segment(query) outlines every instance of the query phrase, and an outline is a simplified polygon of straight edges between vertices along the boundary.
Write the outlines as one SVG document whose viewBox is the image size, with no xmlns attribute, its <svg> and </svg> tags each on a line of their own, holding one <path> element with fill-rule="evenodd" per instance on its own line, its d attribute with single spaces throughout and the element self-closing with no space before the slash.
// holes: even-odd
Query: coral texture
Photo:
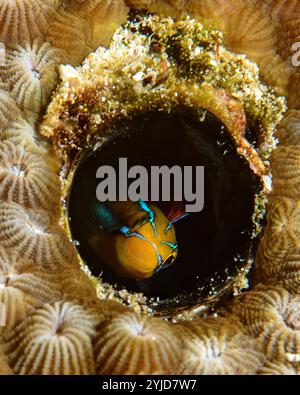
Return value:
<svg viewBox="0 0 300 395">
<path fill-rule="evenodd" d="M 183 323 L 178 326 L 183 340 L 180 373 L 183 374 L 204 375 L 208 374 L 213 375 L 236 375 L 255 374 L 264 362 L 264 356 L 257 342 L 253 339 L 243 334 L 237 326 L 221 318 L 217 319 L 199 320 Z"/>
<path fill-rule="evenodd" d="M 63 267 L 64 264 L 70 264 L 75 261 L 75 252 L 74 248 L 70 243 L 59 226 L 53 223 L 53 219 L 46 212 L 37 210 L 28 210 L 15 203 L 2 203 L 0 207 L 0 241 L 1 245 L 8 248 L 12 251 L 15 251 L 18 255 L 31 260 L 42 266 L 50 266 L 56 268 Z"/>
<path fill-rule="evenodd" d="M 45 161 L 43 156 L 27 151 L 20 145 L 16 146 L 13 142 L 8 141 L 0 144 L 0 198 L 4 201 L 8 202 L 13 201 L 27 207 L 35 209 L 45 208 L 49 210 L 56 210 L 60 202 L 60 194 L 59 163 L 53 159 Z"/>
<path fill-rule="evenodd" d="M 24 42 L 23 46 L 18 45 L 6 48 L 4 62 L 0 75 L 3 81 L 7 81 L 12 97 L 24 112 L 30 121 L 35 121 L 41 115 L 41 111 L 47 106 L 50 97 L 54 89 L 58 82 L 58 65 L 64 61 L 65 56 L 62 51 L 54 48 L 48 43 L 41 41 L 43 40 L 35 39 L 32 44 Z"/>
<path fill-rule="evenodd" d="M 95 319 L 82 308 L 74 303 L 61 301 L 53 304 L 46 304 L 18 325 L 14 330 L 10 332 L 6 340 L 5 350 L 11 364 L 16 372 L 20 374 L 94 374 L 94 366 L 92 344 L 92 338 L 95 332 Z"/>
<path fill-rule="evenodd" d="M 168 323 L 156 318 L 142 317 L 132 312 L 128 312 L 118 315 L 105 323 L 101 323 L 97 332 L 94 349 L 96 362 L 96 372 L 99 374 L 170 374 L 175 372 L 180 356 L 180 341 L 170 323 Z"/>
<path fill-rule="evenodd" d="M 277 362 L 283 364 L 290 364 L 295 367 L 299 366 L 300 342 L 300 297 L 294 295 L 282 288 L 276 287 L 259 286 L 254 290 L 246 294 L 236 301 L 233 307 L 233 311 L 241 320 L 245 327 L 245 329 L 250 335 L 255 336 L 260 343 L 267 358 L 272 362 Z"/>
<path fill-rule="evenodd" d="M 1 246 L 0 251 L 0 302 L 6 306 L 5 325 L 5 331 L 9 330 L 20 321 L 24 319 L 27 314 L 31 312 L 36 308 L 42 306 L 44 303 L 59 300 L 61 296 L 59 283 L 58 282 L 57 274 L 37 267 L 31 261 L 25 261 L 6 251 Z"/>
<path fill-rule="evenodd" d="M 43 37 L 48 29 L 51 20 L 59 4 L 59 0 L 1 0 L 0 5 L 0 40 L 6 44 L 19 44 L 25 42 L 29 42 L 33 39 Z"/>
</svg>

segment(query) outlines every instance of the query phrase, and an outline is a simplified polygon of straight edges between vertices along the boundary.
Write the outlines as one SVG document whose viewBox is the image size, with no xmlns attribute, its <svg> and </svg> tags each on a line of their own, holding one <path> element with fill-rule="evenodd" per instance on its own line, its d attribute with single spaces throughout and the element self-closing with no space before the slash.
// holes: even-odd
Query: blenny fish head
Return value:
<svg viewBox="0 0 300 395">
<path fill-rule="evenodd" d="M 123 226 L 120 231 L 122 236 L 117 238 L 116 250 L 118 253 L 118 260 L 122 266 L 128 273 L 132 277 L 139 279 L 143 279 L 148 278 L 158 271 L 169 266 L 175 261 L 178 252 L 178 248 L 174 226 L 169 221 L 160 209 L 154 205 L 149 205 L 149 212 L 141 214 L 136 214 L 130 217 L 130 226 Z"/>
</svg>

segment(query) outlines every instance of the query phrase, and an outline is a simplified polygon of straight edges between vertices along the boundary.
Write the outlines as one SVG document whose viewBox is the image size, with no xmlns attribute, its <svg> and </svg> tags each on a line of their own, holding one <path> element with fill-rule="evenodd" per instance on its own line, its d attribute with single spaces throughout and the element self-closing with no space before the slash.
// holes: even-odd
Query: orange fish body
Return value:
<svg viewBox="0 0 300 395">
<path fill-rule="evenodd" d="M 176 239 L 175 228 L 159 208 L 154 205 L 139 201 L 138 203 L 127 201 L 129 202 L 110 202 L 104 209 L 103 205 L 97 214 L 99 221 L 101 231 L 94 235 L 90 242 L 107 264 L 119 275 L 126 278 L 143 279 L 149 278 L 158 271 L 168 266 L 174 262 L 177 256 L 178 250 Z"/>
</svg>

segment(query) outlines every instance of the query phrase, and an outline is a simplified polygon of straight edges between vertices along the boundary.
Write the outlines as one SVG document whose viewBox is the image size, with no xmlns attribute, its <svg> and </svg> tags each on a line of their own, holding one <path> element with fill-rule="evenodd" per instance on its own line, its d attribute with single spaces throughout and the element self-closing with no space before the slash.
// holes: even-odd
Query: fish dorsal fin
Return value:
<svg viewBox="0 0 300 395">
<path fill-rule="evenodd" d="M 182 202 L 173 202 L 168 209 L 167 209 L 165 214 L 169 221 L 173 224 L 181 220 L 189 215 L 189 213 L 185 212 L 184 206 Z"/>
</svg>

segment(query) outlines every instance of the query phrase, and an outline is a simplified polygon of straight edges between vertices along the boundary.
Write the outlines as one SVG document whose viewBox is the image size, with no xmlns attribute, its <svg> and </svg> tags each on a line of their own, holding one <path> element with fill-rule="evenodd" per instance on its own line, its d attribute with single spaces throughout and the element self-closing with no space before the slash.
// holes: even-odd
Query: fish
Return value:
<svg viewBox="0 0 300 395">
<path fill-rule="evenodd" d="M 173 224 L 187 215 L 186 213 L 182 214 L 182 210 L 170 209 L 170 219 L 165 215 L 162 210 L 153 203 L 140 200 L 137 202 L 128 201 L 122 202 L 110 202 L 102 203 L 95 199 L 88 203 L 88 215 L 85 216 L 85 223 L 89 223 L 90 231 L 89 243 L 97 253 L 110 268 L 120 276 L 129 279 L 141 280 L 149 278 L 161 270 L 166 268 L 173 264 L 177 257 L 178 251 L 175 228 Z"/>
</svg>

